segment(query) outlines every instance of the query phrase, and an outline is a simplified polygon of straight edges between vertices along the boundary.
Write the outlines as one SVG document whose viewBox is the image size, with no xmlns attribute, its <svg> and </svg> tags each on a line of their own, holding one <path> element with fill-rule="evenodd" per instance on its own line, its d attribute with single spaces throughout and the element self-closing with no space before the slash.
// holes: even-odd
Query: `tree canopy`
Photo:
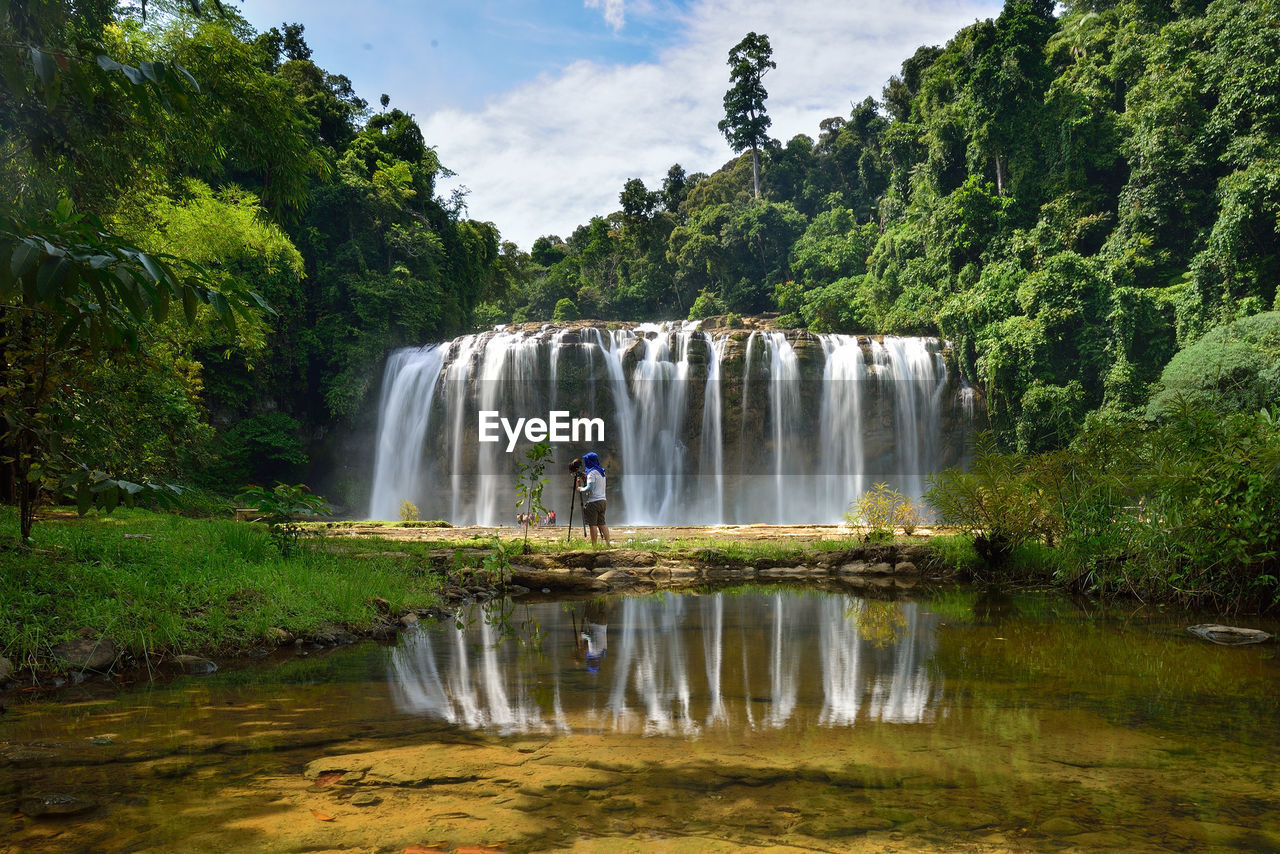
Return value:
<svg viewBox="0 0 1280 854">
<path fill-rule="evenodd" d="M 820 331 L 941 335 L 955 344 L 956 368 L 985 396 L 995 434 L 1004 445 L 1030 451 L 1061 445 L 1091 416 L 1143 416 L 1170 359 L 1220 325 L 1278 308 L 1280 200 L 1280 7 L 1275 0 L 1161 4 L 1129 0 L 1102 3 L 1008 0 L 997 17 L 966 26 L 944 45 L 924 45 L 904 60 L 877 100 L 868 98 L 786 142 L 768 138 L 761 76 L 773 67 L 766 36 L 751 34 L 730 53 L 733 73 L 722 130 L 736 152 L 758 147 L 758 171 L 746 153 L 706 176 L 672 165 L 655 205 L 638 177 L 624 189 L 621 212 L 592 219 L 590 266 L 572 239 L 551 264 L 534 251 L 511 289 L 483 312 L 495 321 L 549 318 L 556 299 L 572 298 L 585 317 L 655 319 L 716 311 L 781 313 L 780 322 Z"/>
<path fill-rule="evenodd" d="M 9 204 L 0 221 L 0 312 L 3 497 L 22 504 L 24 537 L 38 496 L 73 494 L 110 503 L 133 497 L 150 477 L 236 490 L 248 480 L 304 473 L 319 448 L 313 437 L 363 412 L 387 351 L 395 346 L 451 336 L 472 328 L 476 304 L 505 286 L 496 228 L 464 219 L 456 205 L 436 197 L 435 182 L 444 171 L 413 117 L 388 105 L 374 113 L 345 76 L 316 66 L 300 23 L 256 34 L 230 5 L 158 2 L 137 6 L 59 1 L 0 6 L 0 188 Z"/>
<path fill-rule="evenodd" d="M 0 5 L 0 186 L 0 312 L 3 498 L 46 494 L 114 501 L 149 477 L 238 489 L 244 482 L 334 471 L 326 490 L 344 504 L 361 501 L 362 463 L 341 441 L 367 427 L 381 366 L 391 348 L 450 338 L 494 323 L 576 318 L 657 320 L 731 312 L 779 312 L 779 321 L 821 332 L 938 334 L 952 341 L 956 369 L 984 395 L 997 440 L 1027 453 L 1063 445 L 1090 419 L 1164 415 L 1172 394 L 1214 387 L 1203 353 L 1221 338 L 1255 383 L 1268 381 L 1268 340 L 1244 335 L 1265 312 L 1280 310 L 1280 2 L 1272 0 L 1179 3 L 1007 0 L 1000 14 L 908 55 L 880 93 L 786 141 L 771 139 L 763 77 L 776 66 L 767 34 L 750 33 L 730 50 L 723 134 L 737 155 L 709 175 L 673 163 L 665 174 L 629 177 L 619 189 L 617 210 L 600 212 L 566 235 L 543 235 L 526 251 L 503 239 L 495 225 L 466 218 L 463 194 L 439 195 L 447 169 L 415 119 L 386 95 L 366 101 L 343 73 L 318 66 L 298 22 L 256 33 L 231 5 L 154 0 L 144 5 L 58 0 Z M 1271 405 L 1251 392 L 1214 405 Z"/>
</svg>

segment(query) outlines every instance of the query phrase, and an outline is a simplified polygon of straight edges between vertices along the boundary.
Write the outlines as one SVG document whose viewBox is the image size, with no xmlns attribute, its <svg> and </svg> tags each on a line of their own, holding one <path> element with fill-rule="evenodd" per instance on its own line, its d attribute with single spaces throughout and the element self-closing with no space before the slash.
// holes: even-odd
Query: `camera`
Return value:
<svg viewBox="0 0 1280 854">
<path fill-rule="evenodd" d="M 574 458 L 569 464 L 568 469 L 576 475 L 581 475 L 584 471 L 582 460 L 579 458 Z"/>
</svg>

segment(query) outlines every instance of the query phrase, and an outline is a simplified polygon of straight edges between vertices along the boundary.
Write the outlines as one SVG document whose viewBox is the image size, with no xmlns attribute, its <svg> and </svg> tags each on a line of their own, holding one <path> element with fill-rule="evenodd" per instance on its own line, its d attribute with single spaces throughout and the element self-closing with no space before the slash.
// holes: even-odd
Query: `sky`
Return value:
<svg viewBox="0 0 1280 854">
<path fill-rule="evenodd" d="M 392 105 L 414 115 L 445 166 L 457 175 L 439 186 L 444 197 L 457 185 L 467 188 L 467 216 L 495 223 L 503 237 L 527 250 L 539 235 L 568 236 L 578 226 L 619 209 L 618 196 L 626 180 L 640 177 L 651 190 L 659 189 L 669 167 L 679 162 L 687 172 L 713 172 L 734 156 L 718 129 L 729 79 L 727 52 L 750 31 L 769 35 L 777 68 L 765 76 L 772 136 L 784 142 L 800 132 L 816 137 L 821 119 L 848 115 L 853 104 L 869 96 L 879 98 L 885 82 L 921 44 L 944 44 L 960 27 L 1000 13 L 995 0 L 499 0 L 245 0 L 239 10 L 259 31 L 288 22 L 302 23 L 316 63 L 330 72 L 348 75 L 357 93 L 376 108 L 380 94 L 389 94 Z"/>
</svg>

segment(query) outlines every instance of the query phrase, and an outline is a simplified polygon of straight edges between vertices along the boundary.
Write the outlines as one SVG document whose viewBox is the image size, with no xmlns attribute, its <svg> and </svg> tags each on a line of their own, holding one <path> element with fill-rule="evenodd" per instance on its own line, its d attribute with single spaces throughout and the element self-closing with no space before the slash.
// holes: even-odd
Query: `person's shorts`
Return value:
<svg viewBox="0 0 1280 854">
<path fill-rule="evenodd" d="M 603 499 L 587 503 L 584 507 L 584 511 L 585 523 L 590 526 L 601 526 L 605 525 L 606 500 Z"/>
</svg>

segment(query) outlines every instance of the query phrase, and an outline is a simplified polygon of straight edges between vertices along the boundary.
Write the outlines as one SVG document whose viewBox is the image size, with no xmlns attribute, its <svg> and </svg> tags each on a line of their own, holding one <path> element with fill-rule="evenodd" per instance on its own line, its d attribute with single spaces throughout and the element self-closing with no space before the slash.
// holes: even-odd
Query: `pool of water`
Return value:
<svg viewBox="0 0 1280 854">
<path fill-rule="evenodd" d="M 1005 850 L 1280 851 L 1279 663 L 1275 644 L 1227 649 L 1196 640 L 1182 630 L 1201 617 L 1153 610 L 1102 610 L 1050 596 L 993 597 L 951 590 L 893 602 L 830 591 L 759 588 L 709 593 L 476 606 L 453 623 L 425 625 L 385 647 L 371 643 L 101 697 L 85 691 L 59 703 L 17 705 L 0 718 L 0 851 L 405 851 L 487 846 L 507 850 L 836 851 Z M 71 804 L 75 814 L 34 816 L 42 804 Z"/>
</svg>

